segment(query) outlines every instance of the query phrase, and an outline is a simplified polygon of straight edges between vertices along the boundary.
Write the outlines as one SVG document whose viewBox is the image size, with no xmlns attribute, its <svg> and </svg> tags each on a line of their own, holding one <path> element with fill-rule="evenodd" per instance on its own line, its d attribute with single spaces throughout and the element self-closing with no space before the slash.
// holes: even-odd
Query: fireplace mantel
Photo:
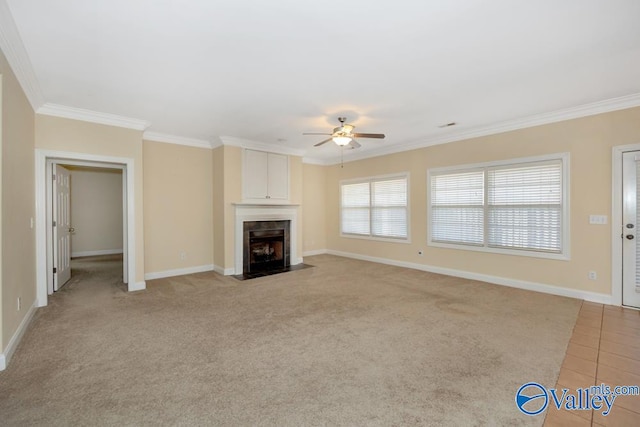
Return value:
<svg viewBox="0 0 640 427">
<path fill-rule="evenodd" d="M 290 220 L 290 264 L 295 265 L 303 262 L 297 255 L 298 212 L 299 204 L 268 204 L 246 203 L 233 203 L 235 210 L 235 240 L 234 263 L 235 274 L 243 274 L 243 223 L 247 221 L 269 221 Z"/>
</svg>

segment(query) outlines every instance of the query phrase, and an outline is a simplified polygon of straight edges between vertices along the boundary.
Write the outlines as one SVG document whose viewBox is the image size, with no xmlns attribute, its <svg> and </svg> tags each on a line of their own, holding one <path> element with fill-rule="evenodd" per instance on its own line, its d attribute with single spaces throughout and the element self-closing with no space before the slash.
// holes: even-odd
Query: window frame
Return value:
<svg viewBox="0 0 640 427">
<path fill-rule="evenodd" d="M 411 243 L 411 236 L 410 219 L 411 215 L 410 202 L 410 176 L 409 172 L 401 172 L 399 173 L 380 175 L 358 178 L 339 180 L 339 217 L 340 237 L 375 241 L 401 243 L 407 244 Z M 372 235 L 372 215 L 373 207 L 371 201 L 371 187 L 373 182 L 385 181 L 395 179 L 406 179 L 407 191 L 406 217 L 407 237 L 388 237 Z M 342 203 L 343 189 L 343 185 L 358 184 L 360 183 L 368 183 L 370 191 L 369 206 L 369 235 L 350 233 L 343 233 L 343 207 Z"/>
<path fill-rule="evenodd" d="M 570 257 L 570 156 L 568 152 L 552 154 L 479 163 L 433 168 L 427 169 L 427 246 L 432 247 L 501 254 L 550 259 L 569 261 Z M 487 170 L 494 167 L 516 166 L 524 166 L 530 163 L 548 162 L 561 160 L 561 177 L 562 181 L 561 188 L 562 193 L 561 206 L 562 210 L 561 217 L 561 251 L 558 253 L 538 251 L 529 249 L 513 249 L 489 247 L 487 233 L 487 216 L 488 212 L 487 197 Z M 484 201 L 483 205 L 485 221 L 483 225 L 484 229 L 483 246 L 432 241 L 432 194 L 431 190 L 432 176 L 450 173 L 459 173 L 468 172 L 484 170 Z"/>
</svg>

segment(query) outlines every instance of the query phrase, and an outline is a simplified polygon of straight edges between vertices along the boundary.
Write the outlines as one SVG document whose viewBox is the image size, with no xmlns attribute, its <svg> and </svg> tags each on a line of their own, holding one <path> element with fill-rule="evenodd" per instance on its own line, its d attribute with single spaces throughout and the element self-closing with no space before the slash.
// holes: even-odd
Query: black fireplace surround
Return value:
<svg viewBox="0 0 640 427">
<path fill-rule="evenodd" d="M 281 220 L 279 221 L 247 221 L 243 222 L 243 274 L 251 274 L 285 269 L 291 265 L 290 258 L 290 220 Z"/>
</svg>

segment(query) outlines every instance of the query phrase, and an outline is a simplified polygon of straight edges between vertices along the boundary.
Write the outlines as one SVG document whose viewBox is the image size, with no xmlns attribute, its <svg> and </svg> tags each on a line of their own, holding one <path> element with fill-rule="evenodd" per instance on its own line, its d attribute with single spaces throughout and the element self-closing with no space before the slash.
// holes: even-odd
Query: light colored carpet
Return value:
<svg viewBox="0 0 640 427">
<path fill-rule="evenodd" d="M 147 291 L 128 294 L 121 282 L 119 257 L 94 257 L 75 262 L 72 282 L 50 299 L 50 305 L 39 310 L 6 371 L 0 373 L 0 425 L 292 425 L 541 425 L 543 418 L 522 416 L 513 402 L 516 389 L 525 382 L 534 381 L 553 387 L 579 310 L 580 301 L 406 269 L 326 255 L 304 258 L 313 268 L 241 282 L 210 272 L 147 282 Z"/>
</svg>

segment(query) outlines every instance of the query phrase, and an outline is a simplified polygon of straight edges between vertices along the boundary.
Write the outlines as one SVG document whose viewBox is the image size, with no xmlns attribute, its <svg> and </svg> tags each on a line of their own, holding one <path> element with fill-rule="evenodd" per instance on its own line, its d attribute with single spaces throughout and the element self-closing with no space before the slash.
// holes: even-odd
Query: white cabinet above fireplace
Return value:
<svg viewBox="0 0 640 427">
<path fill-rule="evenodd" d="M 248 149 L 244 149 L 243 176 L 243 198 L 245 202 L 266 203 L 282 203 L 289 201 L 289 157 L 285 155 Z"/>
</svg>

